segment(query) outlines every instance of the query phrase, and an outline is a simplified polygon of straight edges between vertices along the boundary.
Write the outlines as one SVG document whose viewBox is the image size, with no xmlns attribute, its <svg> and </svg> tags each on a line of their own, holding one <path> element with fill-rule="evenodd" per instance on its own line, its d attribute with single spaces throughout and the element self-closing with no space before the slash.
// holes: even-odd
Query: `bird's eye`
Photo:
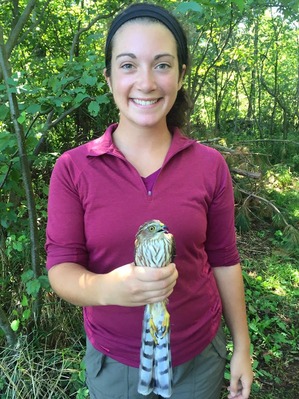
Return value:
<svg viewBox="0 0 299 399">
<path fill-rule="evenodd" d="M 155 226 L 149 226 L 149 230 L 150 232 L 154 232 L 155 230 Z"/>
</svg>

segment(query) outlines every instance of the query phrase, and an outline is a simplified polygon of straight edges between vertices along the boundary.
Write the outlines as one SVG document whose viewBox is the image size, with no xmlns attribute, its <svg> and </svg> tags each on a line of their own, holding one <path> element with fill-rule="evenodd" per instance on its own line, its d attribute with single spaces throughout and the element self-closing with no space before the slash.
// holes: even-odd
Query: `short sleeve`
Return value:
<svg viewBox="0 0 299 399">
<path fill-rule="evenodd" d="M 47 255 L 46 267 L 49 269 L 55 265 L 66 262 L 72 262 L 81 264 L 86 267 L 88 260 L 88 255 L 86 250 L 84 230 L 84 213 L 77 188 L 77 180 L 80 173 L 71 159 L 68 153 L 64 153 L 57 161 L 52 173 L 49 190 L 48 207 L 48 218 L 46 232 L 46 243 L 45 247 Z"/>
</svg>

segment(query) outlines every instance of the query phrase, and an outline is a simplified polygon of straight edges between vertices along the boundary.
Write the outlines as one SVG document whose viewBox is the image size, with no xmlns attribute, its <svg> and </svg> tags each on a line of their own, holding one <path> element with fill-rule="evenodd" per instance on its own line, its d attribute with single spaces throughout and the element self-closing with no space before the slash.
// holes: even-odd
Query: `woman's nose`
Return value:
<svg viewBox="0 0 299 399">
<path fill-rule="evenodd" d="M 146 92 L 150 92 L 156 89 L 157 87 L 154 71 L 153 71 L 150 69 L 144 69 L 146 70 L 139 71 L 138 82 L 138 89 L 146 93 Z"/>
</svg>

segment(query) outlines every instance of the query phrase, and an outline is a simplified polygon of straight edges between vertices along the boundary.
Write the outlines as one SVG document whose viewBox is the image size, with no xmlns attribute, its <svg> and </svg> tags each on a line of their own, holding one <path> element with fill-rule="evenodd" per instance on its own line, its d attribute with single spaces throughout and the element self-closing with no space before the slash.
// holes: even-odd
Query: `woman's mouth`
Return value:
<svg viewBox="0 0 299 399">
<path fill-rule="evenodd" d="M 133 102 L 138 105 L 143 106 L 149 106 L 154 104 L 158 102 L 158 99 L 148 100 L 136 99 L 132 99 Z"/>
</svg>

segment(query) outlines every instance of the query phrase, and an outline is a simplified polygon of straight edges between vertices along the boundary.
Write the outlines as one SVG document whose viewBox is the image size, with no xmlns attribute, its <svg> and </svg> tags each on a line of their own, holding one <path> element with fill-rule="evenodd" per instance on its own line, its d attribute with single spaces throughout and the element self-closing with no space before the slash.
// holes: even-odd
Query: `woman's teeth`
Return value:
<svg viewBox="0 0 299 399">
<path fill-rule="evenodd" d="M 143 106 L 148 106 L 154 104 L 159 100 L 155 99 L 157 100 L 146 100 L 134 99 L 133 101 L 137 104 Z"/>
</svg>

